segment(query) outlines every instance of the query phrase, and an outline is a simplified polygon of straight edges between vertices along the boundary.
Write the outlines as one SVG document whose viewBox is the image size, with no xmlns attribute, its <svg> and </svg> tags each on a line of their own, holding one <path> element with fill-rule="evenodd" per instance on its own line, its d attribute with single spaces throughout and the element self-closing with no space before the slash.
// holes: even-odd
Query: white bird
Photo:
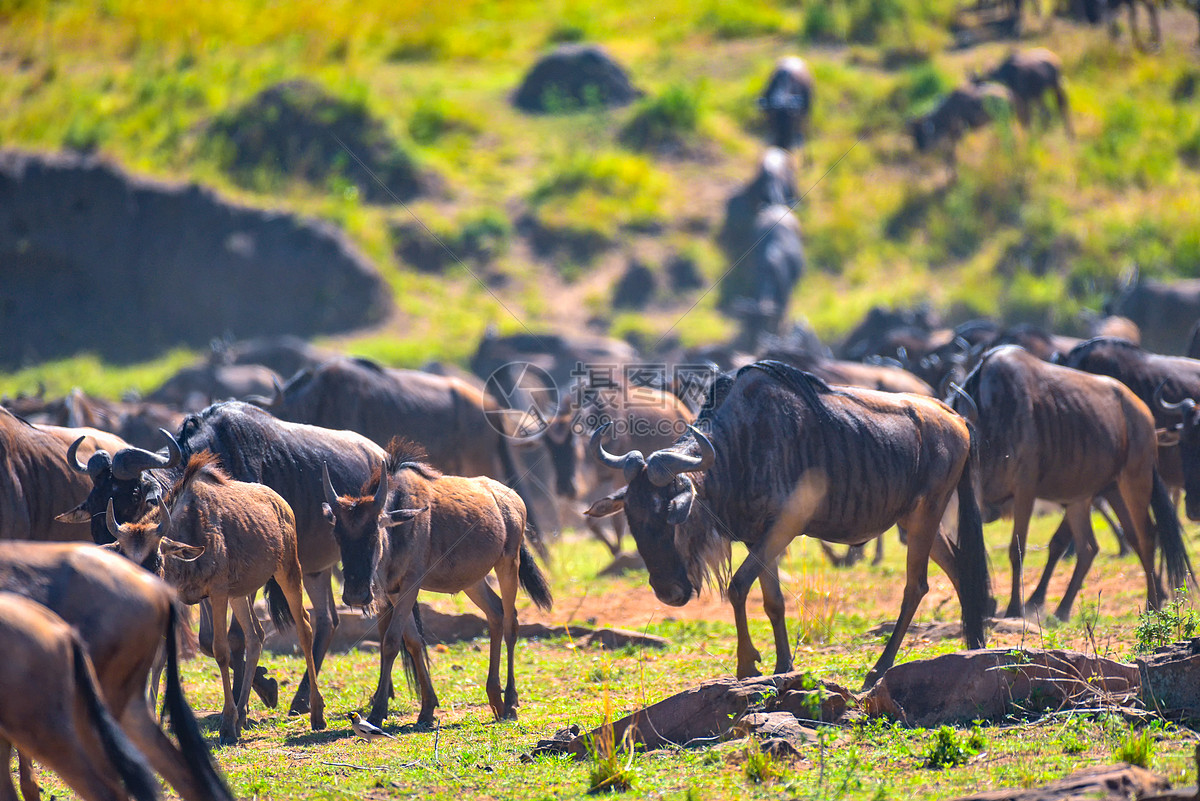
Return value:
<svg viewBox="0 0 1200 801">
<path fill-rule="evenodd" d="M 381 737 L 384 738 L 395 739 L 394 735 L 389 734 L 362 717 L 360 713 L 354 712 L 348 714 L 353 732 L 359 737 L 369 742 Z"/>
</svg>

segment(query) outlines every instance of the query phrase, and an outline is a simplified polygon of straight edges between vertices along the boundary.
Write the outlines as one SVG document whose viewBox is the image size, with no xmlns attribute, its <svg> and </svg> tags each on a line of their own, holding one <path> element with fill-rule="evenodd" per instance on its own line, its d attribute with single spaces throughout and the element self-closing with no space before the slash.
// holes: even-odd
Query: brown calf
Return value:
<svg viewBox="0 0 1200 801">
<path fill-rule="evenodd" d="M 316 683 L 312 630 L 301 597 L 301 571 L 297 555 L 295 523 L 291 508 L 278 494 L 264 485 L 233 481 L 217 464 L 217 457 L 208 451 L 192 456 L 182 477 L 171 489 L 157 512 L 137 523 L 117 524 L 110 501 L 105 521 L 121 552 L 138 565 L 157 555 L 158 572 L 177 589 L 184 603 L 195 604 L 206 598 L 211 602 L 214 622 L 213 655 L 221 669 L 225 695 L 219 739 L 222 744 L 236 743 L 246 723 L 251 682 L 243 682 L 235 704 L 230 669 L 227 608 L 230 604 L 246 638 L 246 675 L 254 675 L 265 635 L 252 609 L 252 595 L 266 584 L 275 624 L 280 628 L 295 622 L 306 661 L 309 680 L 310 723 L 315 731 L 325 728 L 324 703 Z M 275 593 L 281 588 L 286 602 L 286 612 Z"/>
</svg>

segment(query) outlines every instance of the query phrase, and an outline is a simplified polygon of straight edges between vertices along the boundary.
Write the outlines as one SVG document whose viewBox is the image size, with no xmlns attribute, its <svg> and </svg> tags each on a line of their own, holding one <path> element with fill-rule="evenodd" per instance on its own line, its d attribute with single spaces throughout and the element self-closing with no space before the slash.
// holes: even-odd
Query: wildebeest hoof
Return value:
<svg viewBox="0 0 1200 801">
<path fill-rule="evenodd" d="M 310 726 L 313 731 L 320 731 L 325 729 L 327 725 L 323 710 L 310 715 Z"/>
<path fill-rule="evenodd" d="M 269 708 L 275 709 L 278 705 L 278 683 L 276 679 L 268 677 L 265 667 L 257 667 L 252 685 L 252 688 L 263 703 Z"/>
<path fill-rule="evenodd" d="M 290 716 L 299 716 L 307 714 L 310 712 L 310 706 L 307 699 L 294 699 L 290 707 L 288 714 Z"/>
<path fill-rule="evenodd" d="M 223 726 L 219 734 L 218 743 L 221 746 L 229 746 L 239 744 L 239 736 L 237 732 L 231 732 Z"/>
<path fill-rule="evenodd" d="M 518 713 L 515 707 L 511 706 L 508 706 L 500 717 L 499 720 L 514 721 L 518 720 Z"/>
</svg>

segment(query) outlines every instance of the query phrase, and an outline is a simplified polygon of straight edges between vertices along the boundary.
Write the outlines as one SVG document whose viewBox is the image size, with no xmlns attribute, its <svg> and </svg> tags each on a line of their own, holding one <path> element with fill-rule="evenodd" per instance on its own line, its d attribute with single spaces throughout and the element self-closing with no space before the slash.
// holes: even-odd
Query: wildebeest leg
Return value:
<svg viewBox="0 0 1200 801">
<path fill-rule="evenodd" d="M 785 616 L 786 612 L 785 600 L 780 585 L 778 570 L 778 564 L 773 562 L 759 573 L 760 586 L 763 592 L 764 609 L 771 624 L 775 643 L 776 655 L 775 674 L 789 672 L 792 668 L 792 660 Z"/>
<path fill-rule="evenodd" d="M 1076 565 L 1067 589 L 1054 616 L 1061 621 L 1068 621 L 1074 600 L 1093 561 L 1098 549 L 1091 523 L 1090 515 L 1091 499 L 1069 505 L 1066 510 L 1066 517 L 1069 521 L 1076 546 Z"/>
<path fill-rule="evenodd" d="M 18 772 L 22 798 L 26 801 L 40 801 L 41 795 L 41 789 L 36 779 L 31 760 L 18 752 Z M 10 760 L 8 756 L 4 756 L 0 761 L 4 764 L 6 776 Z M 11 791 L 12 787 L 11 782 L 7 782 L 5 786 Z M 4 743 L 10 747 L 9 743 Z"/>
<path fill-rule="evenodd" d="M 1037 585 L 1030 596 L 1026 608 L 1040 608 L 1044 605 L 1045 597 L 1054 568 L 1067 550 L 1067 545 L 1072 541 L 1073 533 L 1068 516 L 1065 514 L 1048 545 L 1047 562 Z"/>
<path fill-rule="evenodd" d="M 244 643 L 241 627 L 235 622 L 229 633 L 228 640 L 232 652 L 233 685 L 235 697 L 240 697 L 242 680 L 244 675 Z M 278 682 L 268 676 L 265 669 L 260 669 L 253 674 L 253 689 L 267 707 L 274 708 L 278 705 Z M 200 615 L 198 642 L 200 651 L 211 658 L 213 634 L 211 604 L 207 598 L 199 603 Z M 154 688 L 153 692 L 157 691 L 159 671 L 155 675 Z"/>
<path fill-rule="evenodd" d="M 1111 501 L 1106 504 L 1102 504 L 1099 499 L 1093 499 L 1093 507 L 1102 517 L 1112 532 L 1117 542 L 1118 548 L 1118 556 L 1122 557 L 1128 555 L 1132 550 L 1124 533 L 1119 524 L 1115 521 L 1111 512 Z M 1108 501 L 1106 494 L 1102 493 L 1103 500 Z M 1113 491 L 1115 494 L 1115 487 Z"/>
<path fill-rule="evenodd" d="M 1005 617 L 1023 617 L 1022 599 L 1023 595 L 1023 557 L 1025 552 L 1029 525 L 1035 498 L 1021 487 L 1014 495 L 1013 510 L 1013 532 L 1009 552 L 1012 571 L 1012 587 L 1010 601 L 1005 613 Z"/>
<path fill-rule="evenodd" d="M 488 674 L 485 687 L 491 709 L 496 719 L 500 719 L 504 712 L 504 705 L 499 678 L 499 667 L 502 637 L 504 633 L 505 608 L 500 598 L 487 584 L 486 580 L 482 580 L 476 584 L 464 589 L 464 593 L 485 615 L 488 625 L 490 645 Z"/>
<path fill-rule="evenodd" d="M 227 612 L 228 598 L 215 594 L 211 596 L 213 615 L 213 656 L 221 671 L 224 696 L 224 703 L 219 732 L 219 744 L 224 745 L 235 744 L 238 740 L 238 716 L 233 691 L 230 666 L 230 651 L 227 639 L 228 625 L 228 617 Z"/>
<path fill-rule="evenodd" d="M 882 535 L 876 539 L 875 546 L 875 553 L 871 564 L 876 566 L 882 563 L 884 558 L 884 537 Z"/>
<path fill-rule="evenodd" d="M 334 632 L 338 624 L 338 620 L 332 586 L 332 568 L 316 573 L 311 573 L 303 575 L 303 584 L 313 605 L 311 620 L 314 640 L 313 647 L 313 655 L 316 673 L 319 673 Z M 289 715 L 297 715 L 308 713 L 310 691 L 307 670 L 290 705 Z"/>
<path fill-rule="evenodd" d="M 1153 48 L 1157 49 L 1161 48 L 1162 42 L 1162 35 L 1157 4 L 1155 0 L 1147 0 L 1146 5 L 1150 21 L 1151 34 L 1153 38 Z"/>
<path fill-rule="evenodd" d="M 613 556 L 617 556 L 621 551 L 622 547 L 622 542 L 625 530 L 625 516 L 621 513 L 608 518 L 611 524 L 614 535 Z"/>
<path fill-rule="evenodd" d="M 313 653 L 313 645 L 314 637 L 309 617 L 303 605 L 302 590 L 302 578 L 298 562 L 294 562 L 276 573 L 274 577 L 284 593 L 290 612 L 295 623 L 298 639 L 306 661 L 306 671 L 305 676 L 309 681 L 310 726 L 314 731 L 322 730 L 327 726 L 324 714 L 324 703 L 317 681 L 317 668 Z"/>
<path fill-rule="evenodd" d="M 1152 492 L 1152 477 L 1145 470 L 1143 475 L 1137 475 L 1128 470 L 1118 481 L 1121 502 L 1113 505 L 1120 521 L 1128 536 L 1132 532 L 1132 544 L 1137 553 L 1146 577 L 1148 607 L 1158 610 L 1165 595 L 1155 564 L 1156 539 L 1149 517 L 1149 505 Z"/>
<path fill-rule="evenodd" d="M 262 627 L 256 620 L 248 597 L 243 596 L 229 599 L 235 619 L 241 624 L 246 640 L 245 663 L 247 673 L 252 676 L 262 652 Z M 243 729 L 249 728 L 248 711 L 248 704 L 250 693 L 250 684 L 243 682 L 240 694 L 236 696 L 237 721 L 236 728 L 239 732 Z"/>
<path fill-rule="evenodd" d="M 380 634 L 380 671 L 376 690 L 373 696 L 368 720 L 376 726 L 381 726 L 387 715 L 388 702 L 391 697 L 391 672 L 400 648 L 403 647 L 403 635 L 404 619 L 407 613 L 403 611 L 397 616 L 395 604 L 396 599 L 392 597 L 379 618 L 378 623 Z"/>
<path fill-rule="evenodd" d="M 10 766 L 13 749 L 11 743 L 4 739 L 0 738 L 0 785 L 0 801 L 18 801 L 18 797 L 11 780 L 11 770 Z M 32 798 L 26 794 L 25 781 L 25 772 L 26 762 L 18 753 L 18 763 L 21 776 L 22 793 L 25 794 L 25 801 L 40 801 L 40 788 L 37 788 L 37 795 Z"/>
<path fill-rule="evenodd" d="M 746 602 L 750 588 L 763 570 L 768 569 L 776 555 L 766 554 L 765 543 L 758 543 L 749 549 L 748 555 L 732 577 L 727 594 L 733 608 L 737 638 L 737 678 L 743 678 L 760 675 L 755 665 L 761 660 L 761 656 L 754 646 L 749 633 L 746 612 Z"/>
<path fill-rule="evenodd" d="M 1069 104 L 1065 91 L 1060 84 L 1054 84 L 1053 90 L 1060 115 L 1069 138 L 1074 139 L 1074 133 L 1070 115 Z"/>
<path fill-rule="evenodd" d="M 411 598 L 406 598 L 406 607 L 409 611 L 405 617 L 398 618 L 403 624 L 403 643 L 411 659 L 421 695 L 421 710 L 416 721 L 420 725 L 432 725 L 434 721 L 434 711 L 439 704 L 430 675 L 426 644 L 417 626 L 411 610 L 415 600 L 415 592 Z"/>
<path fill-rule="evenodd" d="M 604 544 L 610 551 L 614 557 L 619 553 L 620 543 L 620 535 L 617 536 L 615 544 L 609 540 L 603 531 L 604 521 L 589 517 L 585 518 L 586 524 L 593 536 Z M 613 516 L 613 527 L 616 531 L 616 519 L 620 514 Z"/>
<path fill-rule="evenodd" d="M 1130 32 L 1132 41 L 1137 49 L 1142 50 L 1147 49 L 1142 46 L 1137 30 L 1136 17 L 1136 6 L 1137 0 L 1129 0 L 1127 4 Z"/>
<path fill-rule="evenodd" d="M 129 699 L 120 718 L 121 728 L 147 758 L 154 770 L 163 776 L 181 798 L 187 801 L 200 801 L 208 797 L 205 791 L 197 786 L 182 754 L 156 723 L 143 698 L 134 697 Z"/>
<path fill-rule="evenodd" d="M 519 584 L 519 568 L 520 552 L 512 560 L 504 559 L 494 567 L 499 582 L 504 616 L 503 621 L 507 663 L 507 675 L 504 696 L 503 719 L 517 720 L 516 708 L 520 705 L 515 683 L 514 657 L 517 627 L 516 597 Z M 618 534 L 618 547 L 620 539 Z"/>
<path fill-rule="evenodd" d="M 1019 122 L 1027 131 L 1030 127 L 1031 123 L 1031 115 L 1028 101 L 1018 95 L 1014 95 L 1013 107 Z"/>
</svg>

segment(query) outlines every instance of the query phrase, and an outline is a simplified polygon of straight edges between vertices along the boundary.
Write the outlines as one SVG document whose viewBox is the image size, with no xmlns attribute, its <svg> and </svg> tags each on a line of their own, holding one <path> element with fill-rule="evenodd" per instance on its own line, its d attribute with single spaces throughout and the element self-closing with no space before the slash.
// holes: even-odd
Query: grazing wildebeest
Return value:
<svg viewBox="0 0 1200 801">
<path fill-rule="evenodd" d="M 709 430 L 707 435 L 694 428 L 672 446 L 644 457 L 637 451 L 615 457 L 603 449 L 604 428 L 593 434 L 589 452 L 605 466 L 622 471 L 628 485 L 593 505 L 588 514 L 602 516 L 624 510 L 657 598 L 671 606 L 683 606 L 712 572 L 724 573 L 731 540 L 745 542 L 750 554 L 733 576 L 728 589 L 738 634 L 737 676 L 751 676 L 760 657 L 749 636 L 744 606 L 754 579 L 760 580 L 776 646 L 775 672 L 786 672 L 792 665 L 777 563 L 789 541 L 803 533 L 829 542 L 860 545 L 897 524 L 908 533 L 906 584 L 897 623 L 882 654 L 865 679 L 868 687 L 890 666 L 927 586 L 928 559 L 933 558 L 953 580 L 962 605 L 965 640 L 970 648 L 984 647 L 984 617 L 990 602 L 988 568 L 972 479 L 977 453 L 971 426 L 941 402 L 927 397 L 830 386 L 816 377 L 777 362 L 764 361 L 743 368 L 732 382 L 715 382 L 712 399 L 696 424 Z M 939 530 L 948 502 L 957 489 L 959 506 L 957 542 L 952 542 Z"/>
<path fill-rule="evenodd" d="M 1057 107 L 1068 135 L 1073 136 L 1068 103 L 1062 80 L 1062 64 L 1058 56 L 1046 48 L 1035 48 L 1011 53 L 1008 57 L 992 70 L 972 77 L 974 83 L 994 82 L 1003 84 L 1010 90 L 1015 113 L 1022 125 L 1028 127 L 1031 121 L 1030 106 L 1036 106 L 1046 118 L 1050 113 L 1044 97 L 1048 91 L 1054 95 Z"/>
<path fill-rule="evenodd" d="M 553 461 L 559 494 L 569 498 L 576 497 L 577 476 L 582 475 L 589 503 L 616 489 L 612 472 L 600 468 L 593 460 L 579 458 L 586 441 L 584 437 L 604 423 L 614 423 L 616 445 L 624 452 L 635 450 L 647 453 L 667 447 L 677 439 L 696 415 L 674 394 L 646 387 L 621 386 L 610 393 L 599 394 L 585 402 L 581 408 L 562 407 L 561 416 L 551 422 L 544 434 Z M 619 515 L 611 519 L 614 538 L 610 541 L 602 530 L 601 521 L 585 516 L 585 522 L 592 534 L 606 546 L 614 556 L 620 552 L 624 533 L 624 521 Z"/>
<path fill-rule="evenodd" d="M 753 277 L 747 284 L 752 296 L 734 301 L 734 313 L 742 319 L 741 347 L 752 351 L 763 334 L 775 335 L 781 333 L 791 295 L 805 268 L 805 258 L 799 223 L 789 206 L 771 205 L 763 208 L 756 214 L 751 232 L 751 247 L 740 264 L 745 266 L 740 272 Z M 733 273 L 739 272 L 735 263 Z"/>
<path fill-rule="evenodd" d="M 183 693 L 178 670 L 177 633 L 183 629 L 174 591 L 158 578 L 121 557 L 94 546 L 75 543 L 0 542 L 0 591 L 16 593 L 48 608 L 75 628 L 87 646 L 103 699 L 131 740 L 185 801 L 232 801 L 233 797 L 216 768 L 193 713 Z M 160 730 L 146 701 L 149 673 L 165 643 L 166 657 L 166 684 L 164 703 L 178 746 Z"/>
<path fill-rule="evenodd" d="M 0 539 L 29 539 L 47 541 L 65 541 L 86 539 L 86 533 L 76 527 L 56 519 L 57 513 L 87 497 L 91 484 L 86 472 L 82 475 L 69 467 L 64 457 L 70 443 L 64 440 L 61 431 L 54 429 L 47 431 L 28 423 L 5 409 L 0 409 Z M 83 439 L 85 451 L 94 450 L 85 431 L 76 435 Z M 103 458 L 103 451 L 91 457 Z"/>
<path fill-rule="evenodd" d="M 1007 87 L 995 83 L 975 84 L 968 83 L 953 90 L 929 113 L 909 121 L 909 131 L 919 152 L 927 152 L 941 145 L 944 149 L 948 163 L 953 171 L 956 165 L 956 150 L 958 141 L 969 131 L 991 123 L 996 115 L 1011 105 L 1010 93 Z"/>
<path fill-rule="evenodd" d="M 284 599 L 268 598 L 277 629 L 296 627 L 301 650 L 306 659 L 311 727 L 315 730 L 325 729 L 324 704 L 317 685 L 311 624 L 303 606 L 301 568 L 296 552 L 295 516 L 285 501 L 267 486 L 231 480 L 211 452 L 200 452 L 190 457 L 184 473 L 158 507 L 158 520 L 144 518 L 138 523 L 117 524 L 110 499 L 105 522 L 121 553 L 137 564 L 155 561 L 160 575 L 177 590 L 183 603 L 196 604 L 207 598 L 211 603 L 214 629 L 212 651 L 222 673 L 224 704 L 220 729 L 221 744 L 234 744 L 248 724 L 249 682 L 242 682 L 240 697 L 234 697 L 231 677 L 227 610 L 230 605 L 245 637 L 245 672 L 255 673 L 265 634 L 252 608 L 253 595 L 265 585 L 269 596 L 280 591 Z"/>
<path fill-rule="evenodd" d="M 164 431 L 170 453 L 169 457 L 130 447 L 113 455 L 110 463 L 92 477 L 92 491 L 78 507 L 64 516 L 80 522 L 90 521 L 94 540 L 99 543 L 112 541 L 105 523 L 105 511 L 111 498 L 118 523 L 135 522 L 149 511 L 152 497 L 165 494 L 180 477 L 191 454 L 207 450 L 216 453 L 224 470 L 235 480 L 265 484 L 282 496 L 295 514 L 298 554 L 304 574 L 304 586 L 313 605 L 314 658 L 319 671 L 337 620 L 331 581 L 332 569 L 341 555 L 322 510 L 321 464 L 328 463 L 333 479 L 348 486 L 359 486 L 370 476 L 372 467 L 385 457 L 384 450 L 360 434 L 280 421 L 266 411 L 242 402 L 225 402 L 187 417 L 175 437 Z M 308 712 L 307 673 L 291 703 L 292 713 Z M 239 631 L 231 633 L 236 688 L 240 688 Z M 202 624 L 201 644 L 212 641 Z"/>
<path fill-rule="evenodd" d="M 1162 41 L 1161 27 L 1159 17 L 1159 0 L 1107 0 L 1101 4 L 1104 6 L 1104 15 L 1109 28 L 1110 36 L 1115 39 L 1120 34 L 1117 27 L 1116 16 L 1121 6 L 1125 6 L 1127 11 L 1131 38 L 1138 49 L 1145 50 L 1150 49 L 1143 45 L 1138 34 L 1136 6 L 1140 4 L 1145 7 L 1148 15 L 1152 39 L 1151 45 L 1156 49 L 1161 47 Z"/>
<path fill-rule="evenodd" d="M 392 690 L 391 672 L 396 656 L 404 649 L 406 670 L 415 675 L 421 697 L 420 724 L 431 724 L 438 701 L 429 675 L 428 658 L 415 614 L 418 590 L 448 593 L 464 592 L 487 616 L 491 645 L 486 691 L 495 718 L 516 718 L 517 696 L 514 673 L 514 648 L 517 625 L 515 603 L 518 585 L 524 587 L 537 606 L 548 610 L 553 602 L 545 579 L 524 542 L 526 521 L 523 501 L 512 489 L 488 477 L 467 478 L 444 475 L 423 461 L 423 451 L 413 443 L 398 439 L 389 445 L 388 456 L 357 496 L 339 495 L 328 472 L 324 472 L 325 510 L 341 549 L 345 582 L 343 598 L 348 605 L 366 607 L 385 602 L 378 624 L 381 638 L 380 675 L 368 720 L 378 727 L 384 720 Z M 502 635 L 507 648 L 507 683 L 501 695 L 499 668 Z M 486 576 L 494 570 L 501 596 L 488 587 Z"/>
<path fill-rule="evenodd" d="M 1200 279 L 1188 279 L 1165 282 L 1141 280 L 1137 275 L 1121 286 L 1105 305 L 1104 313 L 1123 316 L 1133 321 L 1141 329 L 1143 347 L 1155 353 L 1181 355 L 1185 353 L 1193 327 L 1200 315 Z"/>
<path fill-rule="evenodd" d="M 788 151 L 799 143 L 802 147 L 808 136 L 808 127 L 814 96 L 814 83 L 812 74 L 803 59 L 795 56 L 787 56 L 778 61 L 758 101 L 759 108 L 763 111 L 770 129 L 771 145 Z"/>
<path fill-rule="evenodd" d="M 1179 522 L 1156 466 L 1157 437 L 1150 409 L 1127 387 L 1117 380 L 1044 362 L 1021 348 L 1009 345 L 992 349 L 977 365 L 955 397 L 955 407 L 976 420 L 982 440 L 982 499 L 993 517 L 1010 507 L 1014 522 L 1010 553 L 1012 568 L 1012 593 L 1006 616 L 1022 617 L 1022 565 L 1032 507 L 1039 498 L 1063 504 L 1076 549 L 1076 567 L 1055 616 L 1065 621 L 1098 548 L 1092 531 L 1090 509 L 1095 497 L 1104 497 L 1112 506 L 1138 554 L 1146 576 L 1149 607 L 1158 609 L 1165 595 L 1155 565 L 1155 550 L 1161 547 L 1172 587 L 1178 586 L 1192 575 Z M 1054 561 L 1050 561 L 1028 603 L 1032 606 L 1042 606 Z"/>
<path fill-rule="evenodd" d="M 36 759 L 52 768 L 76 792 L 87 801 L 122 801 L 127 792 L 139 801 L 158 799 L 157 783 L 144 758 L 122 732 L 102 700 L 94 671 L 82 642 L 69 624 L 44 607 L 16 594 L 0 592 L 0 651 L 6 655 L 0 662 L 0 685 L 6 689 L 0 703 L 0 798 L 16 799 L 8 770 L 13 746 L 19 749 L 22 760 Z"/>
</svg>

